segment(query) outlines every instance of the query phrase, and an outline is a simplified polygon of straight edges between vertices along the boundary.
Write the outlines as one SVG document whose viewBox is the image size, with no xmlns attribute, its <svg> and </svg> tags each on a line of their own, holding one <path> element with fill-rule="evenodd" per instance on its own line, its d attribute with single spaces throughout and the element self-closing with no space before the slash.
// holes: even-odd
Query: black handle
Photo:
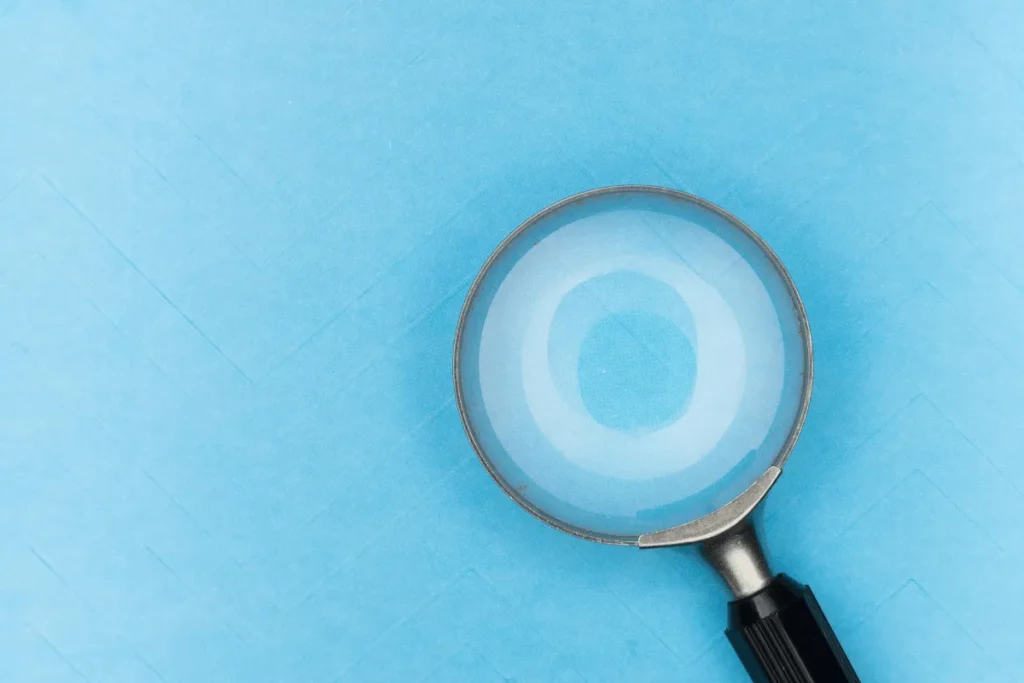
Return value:
<svg viewBox="0 0 1024 683">
<path fill-rule="evenodd" d="M 730 603 L 728 637 L 754 683 L 860 683 L 858 678 L 810 588 L 797 582 L 782 573 L 758 592 Z"/>
</svg>

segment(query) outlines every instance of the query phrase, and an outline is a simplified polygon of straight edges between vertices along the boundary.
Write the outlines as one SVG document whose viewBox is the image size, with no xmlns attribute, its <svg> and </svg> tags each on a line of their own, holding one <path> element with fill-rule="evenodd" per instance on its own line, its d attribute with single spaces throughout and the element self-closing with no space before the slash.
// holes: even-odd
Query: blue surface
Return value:
<svg viewBox="0 0 1024 683">
<path fill-rule="evenodd" d="M 578 189 L 623 182 L 666 184 L 707 196 L 759 229 L 789 266 L 806 300 L 816 338 L 817 386 L 806 431 L 767 509 L 766 530 L 777 565 L 812 584 L 865 681 L 1024 681 L 1024 591 L 1016 590 L 1024 555 L 1024 462 L 1019 435 L 1024 393 L 1024 54 L 1019 45 L 1024 7 L 1011 0 L 655 3 L 427 2 L 0 0 L 0 681 L 312 681 L 743 681 L 722 633 L 724 591 L 693 556 L 587 545 L 542 526 L 501 496 L 472 455 L 454 414 L 449 365 L 455 318 L 473 271 L 510 228 L 537 209 Z"/>
</svg>

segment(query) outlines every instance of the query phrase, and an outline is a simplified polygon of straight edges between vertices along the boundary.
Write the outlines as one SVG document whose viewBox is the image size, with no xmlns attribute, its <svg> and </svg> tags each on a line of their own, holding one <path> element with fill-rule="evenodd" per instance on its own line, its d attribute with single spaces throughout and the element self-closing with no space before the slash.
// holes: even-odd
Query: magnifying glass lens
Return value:
<svg viewBox="0 0 1024 683">
<path fill-rule="evenodd" d="M 489 470 L 508 493 L 535 514 L 558 527 L 599 540 L 633 543 L 640 534 L 671 528 L 713 512 L 748 488 L 783 452 L 804 408 L 804 369 L 807 363 L 804 326 L 789 279 L 759 238 L 713 206 L 672 194 L 634 191 L 602 193 L 557 205 L 519 229 L 495 254 L 473 288 L 460 328 L 456 359 L 457 385 L 468 431 Z"/>
</svg>

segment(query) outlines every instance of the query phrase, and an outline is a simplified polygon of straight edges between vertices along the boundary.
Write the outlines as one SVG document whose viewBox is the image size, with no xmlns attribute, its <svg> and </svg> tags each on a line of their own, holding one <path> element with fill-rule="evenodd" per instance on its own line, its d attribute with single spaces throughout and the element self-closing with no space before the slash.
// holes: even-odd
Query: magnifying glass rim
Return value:
<svg viewBox="0 0 1024 683">
<path fill-rule="evenodd" d="M 602 187 L 575 194 L 545 208 L 524 221 L 498 245 L 480 269 L 470 288 L 460 314 L 454 342 L 453 371 L 456 402 L 463 427 L 477 456 L 491 477 L 510 498 L 539 520 L 559 530 L 581 538 L 612 545 L 638 545 L 640 537 L 667 530 L 655 530 L 635 535 L 606 534 L 569 524 L 549 514 L 526 499 L 497 472 L 475 434 L 463 394 L 460 358 L 466 322 L 479 294 L 481 286 L 495 263 L 522 234 L 547 217 L 570 205 L 600 196 L 616 194 L 655 194 L 690 203 L 722 218 L 737 228 L 755 243 L 768 259 L 785 285 L 795 312 L 804 351 L 803 383 L 799 407 L 784 444 L 767 470 L 774 467 L 780 470 L 792 451 L 802 429 L 809 407 L 813 382 L 813 345 L 805 308 L 791 276 L 770 246 L 752 229 L 739 219 L 719 206 L 695 195 L 683 191 L 656 186 L 632 184 Z M 734 501 L 750 496 L 753 491 L 757 491 L 755 500 L 745 500 L 740 516 L 715 514 L 729 507 L 728 503 L 717 510 L 684 526 L 703 524 L 705 538 L 738 524 L 767 493 L 777 477 L 770 477 L 767 486 L 758 486 L 760 479 Z"/>
</svg>

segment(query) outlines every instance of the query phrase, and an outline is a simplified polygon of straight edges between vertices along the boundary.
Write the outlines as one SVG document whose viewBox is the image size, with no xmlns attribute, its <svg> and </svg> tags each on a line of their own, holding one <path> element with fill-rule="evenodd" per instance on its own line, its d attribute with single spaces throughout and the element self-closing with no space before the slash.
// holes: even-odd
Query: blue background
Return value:
<svg viewBox="0 0 1024 683">
<path fill-rule="evenodd" d="M 410 0 L 0 0 L 0 680 L 61 682 L 744 681 L 723 635 L 725 592 L 691 554 L 602 547 L 560 535 L 515 508 L 486 477 L 461 432 L 452 401 L 450 358 L 456 315 L 475 269 L 511 227 L 552 201 L 588 187 L 629 182 L 681 187 L 724 205 L 762 232 L 788 265 L 807 302 L 817 345 L 817 391 L 804 435 L 766 509 L 766 533 L 777 565 L 813 585 L 865 681 L 1024 681 L 1024 592 L 1019 588 L 1024 551 L 1024 461 L 1019 437 L 1024 396 L 1024 7 L 1014 0 L 613 2 Z"/>
</svg>

